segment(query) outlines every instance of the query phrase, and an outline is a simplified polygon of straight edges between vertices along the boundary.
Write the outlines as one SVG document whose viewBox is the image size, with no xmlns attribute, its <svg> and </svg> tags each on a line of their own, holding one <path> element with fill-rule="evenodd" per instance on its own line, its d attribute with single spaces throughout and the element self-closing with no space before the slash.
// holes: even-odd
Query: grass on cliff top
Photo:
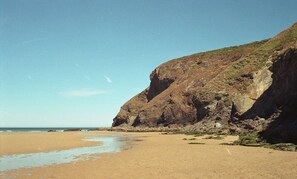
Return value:
<svg viewBox="0 0 297 179">
<path fill-rule="evenodd" d="M 232 52 L 237 51 L 249 49 L 255 49 L 259 47 L 268 41 L 270 39 L 264 39 L 266 40 L 258 41 L 246 44 L 236 46 L 226 47 L 219 49 L 212 50 L 204 52 L 198 53 L 189 56 L 196 57 L 207 57 L 216 55 L 221 54 L 223 55 L 229 53 L 234 53 Z"/>
<path fill-rule="evenodd" d="M 224 75 L 225 76 L 222 80 L 231 85 L 239 90 L 246 90 L 247 86 L 249 86 L 252 80 L 247 79 L 238 81 L 242 74 L 250 74 L 259 70 L 266 66 L 268 66 L 271 64 L 270 60 L 273 62 L 281 53 L 289 47 L 293 45 L 297 40 L 297 26 L 295 25 L 282 32 L 273 38 L 267 41 L 261 45 L 252 53 L 246 56 L 235 62 L 225 70 Z"/>
</svg>

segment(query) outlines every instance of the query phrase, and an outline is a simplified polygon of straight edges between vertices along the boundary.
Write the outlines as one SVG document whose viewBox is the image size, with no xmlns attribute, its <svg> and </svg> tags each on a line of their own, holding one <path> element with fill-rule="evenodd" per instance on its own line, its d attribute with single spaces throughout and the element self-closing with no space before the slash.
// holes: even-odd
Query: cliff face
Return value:
<svg viewBox="0 0 297 179">
<path fill-rule="evenodd" d="M 239 46 L 226 48 L 187 56 L 169 61 L 159 66 L 151 73 L 150 78 L 151 82 L 149 87 L 122 106 L 120 111 L 114 119 L 113 127 L 126 125 L 131 126 L 144 126 L 148 127 L 169 126 L 189 126 L 190 130 L 202 131 L 233 130 L 240 128 L 251 130 L 268 130 L 267 135 L 277 135 L 276 129 L 272 130 L 272 128 L 269 124 L 276 120 L 276 116 L 280 116 L 281 111 L 287 111 L 288 117 L 284 117 L 295 125 L 296 131 L 296 120 L 292 119 L 297 116 L 293 109 L 296 105 L 297 83 L 296 79 L 297 63 L 297 24 L 294 25 L 274 37 L 270 39 Z"/>
</svg>

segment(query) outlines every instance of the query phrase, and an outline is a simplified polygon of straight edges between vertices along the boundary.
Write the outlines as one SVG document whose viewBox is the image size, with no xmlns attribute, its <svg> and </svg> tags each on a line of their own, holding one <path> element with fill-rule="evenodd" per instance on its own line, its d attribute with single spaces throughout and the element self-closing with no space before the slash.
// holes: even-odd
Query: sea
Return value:
<svg viewBox="0 0 297 179">
<path fill-rule="evenodd" d="M 16 127 L 18 128 L 4 127 L 0 127 L 0 133 L 3 132 L 46 132 L 50 131 L 63 132 L 66 130 L 77 130 L 86 131 L 99 129 L 101 128 L 95 127 L 47 127 L 40 127 L 26 128 Z"/>
</svg>

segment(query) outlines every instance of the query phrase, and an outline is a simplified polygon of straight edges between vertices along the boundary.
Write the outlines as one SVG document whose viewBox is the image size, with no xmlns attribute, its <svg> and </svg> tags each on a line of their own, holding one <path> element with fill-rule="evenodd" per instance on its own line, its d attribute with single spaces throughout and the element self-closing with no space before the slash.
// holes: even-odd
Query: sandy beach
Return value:
<svg viewBox="0 0 297 179">
<path fill-rule="evenodd" d="M 99 144 L 96 142 L 81 140 L 88 135 L 86 134 L 75 132 L 9 132 L 7 133 L 0 133 L 0 155 L 19 154 L 38 152 L 44 152 L 54 150 L 59 150 L 68 149 L 76 147 L 90 146 Z"/>
<path fill-rule="evenodd" d="M 120 133 L 127 135 L 138 136 L 137 140 L 133 142 L 131 146 L 117 153 L 100 154 L 101 158 L 93 159 L 70 163 L 33 168 L 14 170 L 1 173 L 0 178 L 12 177 L 19 178 L 171 178 L 274 178 L 297 178 L 297 152 L 285 152 L 262 148 L 220 145 L 222 143 L 236 140 L 237 136 L 228 136 L 221 140 L 207 139 L 202 139 L 206 137 L 196 137 L 196 140 L 184 140 L 193 138 L 193 136 L 179 134 L 171 135 L 163 135 L 159 133 Z M 36 133 L 20 134 L 16 133 L 6 134 L 0 134 L 1 144 L 1 155 L 6 154 L 29 152 L 46 151 L 91 145 L 95 143 L 80 140 L 85 136 L 77 132 L 69 133 Z M 99 135 L 114 134 L 114 132 L 94 132 L 90 135 Z M 30 145 L 26 145 L 16 144 L 20 141 L 24 144 L 26 144 L 24 138 L 30 138 Z M 6 149 L 16 146 L 20 147 L 10 151 Z M 188 144 L 191 142 L 198 142 L 206 144 Z M 50 141 L 42 143 L 41 141 L 46 139 Z M 42 144 L 42 147 L 37 147 Z"/>
</svg>

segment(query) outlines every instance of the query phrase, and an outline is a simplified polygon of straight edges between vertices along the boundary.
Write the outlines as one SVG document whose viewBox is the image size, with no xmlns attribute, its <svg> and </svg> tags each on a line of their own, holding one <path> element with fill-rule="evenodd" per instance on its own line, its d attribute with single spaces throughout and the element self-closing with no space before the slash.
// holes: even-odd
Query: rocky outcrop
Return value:
<svg viewBox="0 0 297 179">
<path fill-rule="evenodd" d="M 273 81 L 269 88 L 258 98 L 254 104 L 246 113 L 241 116 L 244 118 L 251 118 L 260 117 L 270 122 L 267 128 L 263 129 L 262 136 L 268 140 L 273 143 L 284 142 L 290 142 L 297 143 L 297 48 L 292 49 L 290 48 L 274 62 L 271 68 L 273 74 L 272 77 Z"/>
<path fill-rule="evenodd" d="M 297 87 L 296 74 L 297 68 L 296 64 L 297 34 L 297 25 L 295 24 L 276 36 L 270 39 L 239 46 L 226 48 L 187 56 L 169 61 L 159 66 L 151 73 L 150 78 L 151 82 L 149 87 L 122 106 L 120 111 L 114 119 L 113 127 L 120 126 L 149 127 L 184 127 L 190 130 L 201 131 L 216 131 L 263 130 L 263 136 L 279 136 L 283 128 L 279 129 L 279 125 L 274 124 L 278 121 L 290 120 L 290 124 L 285 128 L 294 128 L 297 132 L 296 123 L 296 116 L 296 99 Z M 297 133 L 288 133 L 284 138 L 289 138 L 288 136 L 297 136 Z M 290 142 L 296 138 L 291 137 Z"/>
<path fill-rule="evenodd" d="M 154 70 L 150 76 L 151 82 L 150 86 L 138 95 L 134 97 L 124 105 L 122 106 L 120 111 L 114 120 L 113 126 L 117 126 L 123 124 L 130 124 L 134 126 L 153 126 L 162 125 L 166 126 L 174 124 L 178 124 L 182 125 L 187 124 L 193 124 L 203 118 L 197 118 L 197 113 L 202 113 L 201 111 L 197 110 L 194 104 L 196 92 L 204 88 L 207 83 L 209 82 L 233 62 L 250 53 L 254 50 L 256 46 L 260 46 L 264 41 L 237 47 L 233 47 L 222 50 L 213 51 L 184 57 L 170 61 L 161 65 Z"/>
</svg>

